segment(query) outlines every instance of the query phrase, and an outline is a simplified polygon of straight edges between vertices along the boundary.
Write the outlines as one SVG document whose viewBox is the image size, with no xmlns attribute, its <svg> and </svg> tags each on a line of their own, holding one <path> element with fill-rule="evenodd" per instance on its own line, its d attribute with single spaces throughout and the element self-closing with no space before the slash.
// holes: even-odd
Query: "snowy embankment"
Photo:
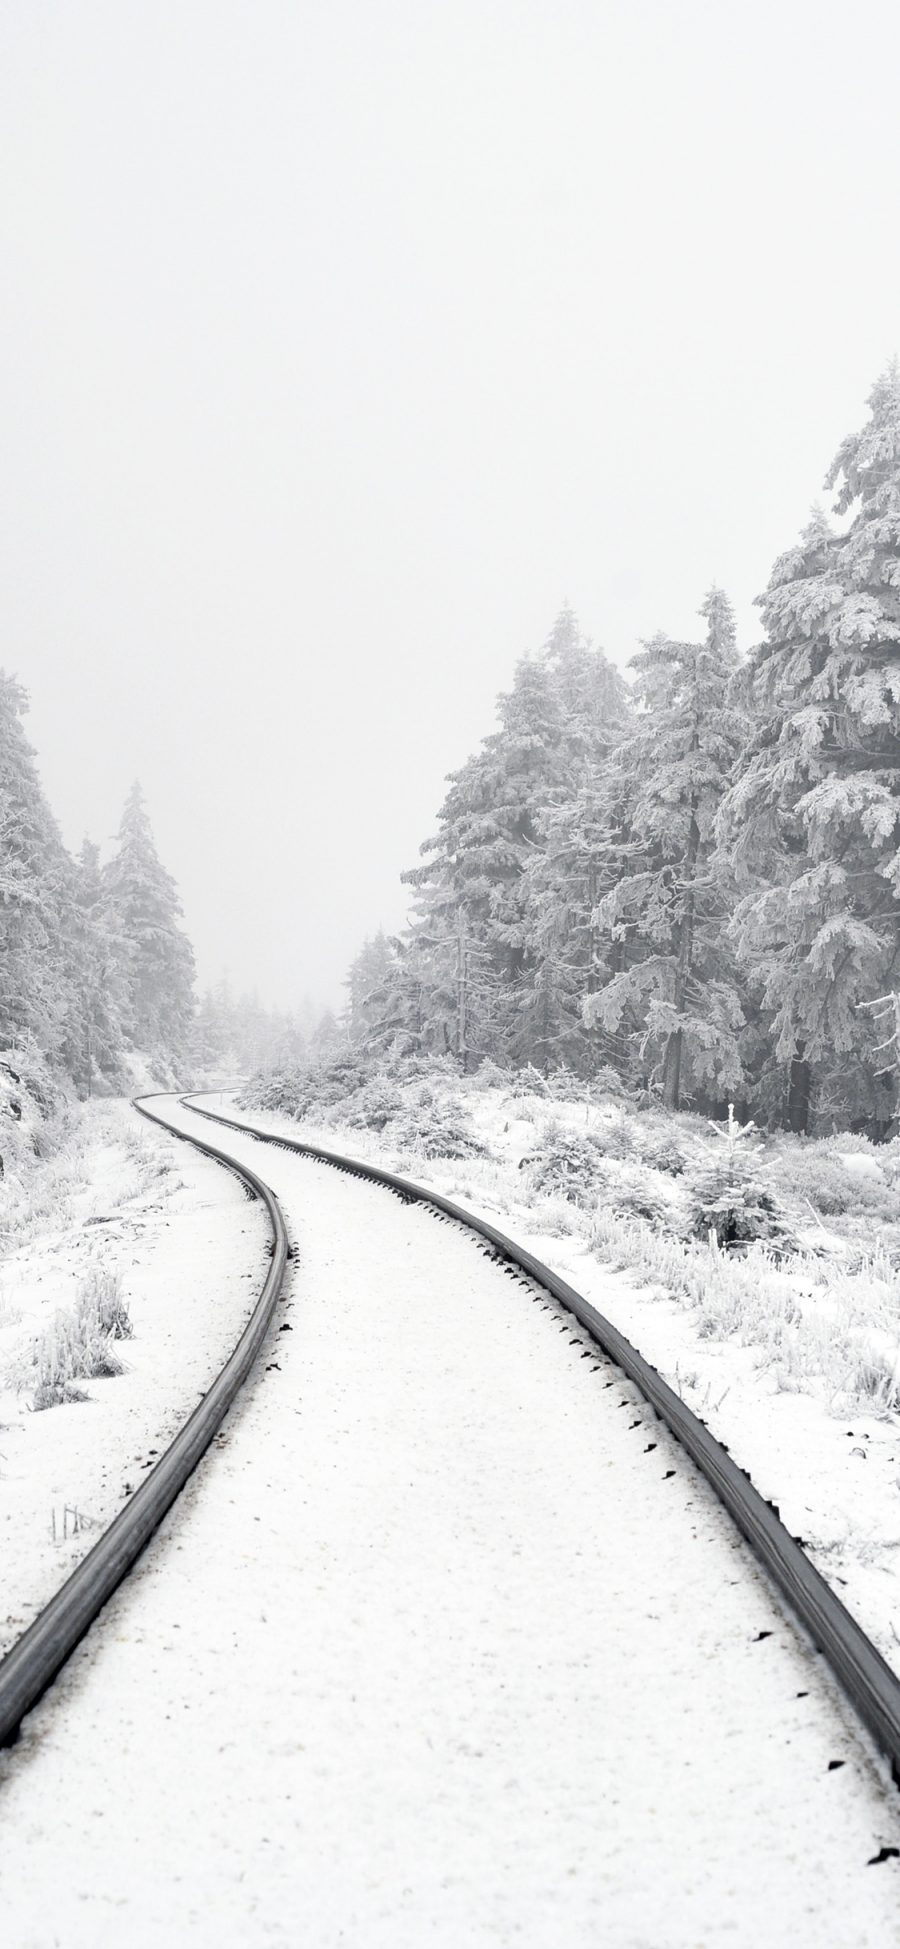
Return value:
<svg viewBox="0 0 900 1949">
<path fill-rule="evenodd" d="M 280 1197 L 299 1252 L 276 1346 L 236 1402 L 221 1435 L 134 1572 L 1 1763 L 0 1869 L 6 1935 L 32 1949 L 242 1945 L 314 1943 L 321 1949 L 460 1949 L 460 1944 L 682 1949 L 816 1943 L 816 1949 L 883 1949 L 896 1940 L 898 1818 L 894 1794 L 818 1658 L 797 1633 L 703 1482 L 629 1386 L 558 1316 L 480 1255 L 472 1238 L 372 1186 L 221 1130 L 216 1140 L 264 1174 Z"/>
<path fill-rule="evenodd" d="M 548 1125 L 631 1140 L 622 1110 L 613 1104 L 559 1101 L 439 1078 L 433 1087 L 405 1086 L 403 1112 L 379 1134 L 367 1127 L 352 1101 L 298 1121 L 277 1112 L 229 1106 L 229 1114 L 399 1170 L 493 1220 L 575 1286 L 637 1346 L 744 1467 L 896 1670 L 900 1671 L 900 1426 L 895 1403 L 900 1372 L 900 1274 L 897 1270 L 898 1225 L 880 1220 L 869 1188 L 879 1178 L 883 1208 L 894 1210 L 897 1196 L 870 1146 L 846 1138 L 846 1163 L 821 1145 L 793 1146 L 779 1162 L 783 1180 L 805 1181 L 796 1201 L 800 1250 L 778 1260 L 756 1246 L 736 1259 L 703 1245 L 684 1248 L 663 1221 L 680 1194 L 678 1180 L 631 1157 L 606 1163 L 609 1186 L 631 1210 L 611 1210 L 600 1189 L 592 1207 L 536 1193 L 525 1161 L 541 1153 Z M 474 1154 L 457 1159 L 423 1155 L 416 1141 L 416 1119 L 430 1136 L 436 1122 L 423 1096 L 447 1103 L 451 1127 L 462 1097 Z M 843 1219 L 818 1219 L 805 1188 L 846 1171 L 852 1209 Z M 707 1135 L 697 1118 L 670 1125 L 685 1150 Z M 669 1145 L 662 1120 L 630 1119 L 638 1136 Z"/>
<path fill-rule="evenodd" d="M 226 1172 L 146 1123 L 125 1103 L 105 1102 L 71 1112 L 67 1137 L 54 1155 L 9 1186 L 0 1222 L 0 1654 L 5 1652 L 86 1551 L 196 1404 L 234 1345 L 264 1277 L 268 1232 L 264 1216 Z M 112 1342 L 106 1363 L 122 1372 L 57 1383 L 71 1398 L 40 1409 L 48 1372 L 62 1372 L 85 1302 L 111 1294 L 131 1333 Z"/>
</svg>

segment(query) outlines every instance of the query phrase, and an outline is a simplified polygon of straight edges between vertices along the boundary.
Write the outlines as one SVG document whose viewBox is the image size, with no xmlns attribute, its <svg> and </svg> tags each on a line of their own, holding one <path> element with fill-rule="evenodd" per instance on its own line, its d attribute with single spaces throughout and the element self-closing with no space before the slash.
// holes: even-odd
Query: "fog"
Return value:
<svg viewBox="0 0 900 1949">
<path fill-rule="evenodd" d="M 658 0 L 395 0 L 173 0 L 7 0 L 0 15 L 2 645 L 0 659 L 31 691 L 30 734 L 68 843 L 111 837 L 132 778 L 141 778 L 161 853 L 178 881 L 204 984 L 224 972 L 278 1004 L 339 999 L 341 976 L 366 932 L 401 924 L 407 899 L 398 879 L 433 826 L 445 776 L 491 728 L 494 697 L 568 597 L 587 631 L 622 665 L 656 628 L 691 634 L 703 592 L 717 579 L 734 599 L 745 646 L 759 633 L 753 599 L 805 520 L 839 440 L 863 419 L 870 384 L 900 344 L 898 13 L 886 2 L 847 9 L 799 0 L 664 5 Z"/>
</svg>

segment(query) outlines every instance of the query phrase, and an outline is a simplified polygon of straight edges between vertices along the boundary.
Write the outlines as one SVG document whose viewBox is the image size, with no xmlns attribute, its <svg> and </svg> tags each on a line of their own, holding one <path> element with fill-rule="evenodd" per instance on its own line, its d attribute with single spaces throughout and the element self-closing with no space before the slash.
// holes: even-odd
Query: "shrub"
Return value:
<svg viewBox="0 0 900 1949">
<path fill-rule="evenodd" d="M 625 1083 L 616 1071 L 607 1066 L 601 1066 L 591 1080 L 590 1086 L 592 1097 L 607 1096 L 616 1101 L 627 1101 L 629 1093 Z"/>
<path fill-rule="evenodd" d="M 480 1091 L 496 1088 L 510 1089 L 512 1080 L 510 1072 L 502 1068 L 492 1058 L 485 1058 L 470 1079 L 470 1088 Z"/>
<path fill-rule="evenodd" d="M 683 1174 L 686 1162 L 685 1155 L 671 1134 L 657 1129 L 642 1131 L 638 1129 L 636 1133 L 636 1146 L 640 1160 L 651 1169 L 676 1177 Z"/>
<path fill-rule="evenodd" d="M 407 1105 L 388 1125 L 385 1133 L 395 1148 L 426 1158 L 446 1158 L 487 1157 L 489 1153 L 474 1131 L 469 1116 L 462 1104 L 451 1099 L 438 1102 L 430 1101 L 430 1092 L 421 1091 L 417 1100 Z"/>
<path fill-rule="evenodd" d="M 704 1147 L 704 1156 L 686 1175 L 688 1229 L 695 1238 L 714 1237 L 718 1245 L 730 1251 L 754 1241 L 792 1243 L 783 1208 L 771 1186 L 770 1175 L 762 1161 L 761 1146 L 750 1139 L 754 1125 L 739 1126 L 735 1120 L 731 1105 L 727 1127 L 712 1126 L 720 1140 L 717 1148 Z"/>
<path fill-rule="evenodd" d="M 98 1268 L 82 1286 L 77 1304 L 77 1317 L 85 1322 L 85 1331 L 89 1334 L 99 1333 L 115 1341 L 133 1337 L 133 1328 L 127 1303 L 122 1293 L 120 1276 L 116 1272 Z"/>
<path fill-rule="evenodd" d="M 584 1208 L 590 1208 L 596 1201 L 596 1192 L 602 1180 L 603 1148 L 592 1133 L 579 1131 L 550 1119 L 541 1128 L 537 1149 L 522 1158 L 520 1168 L 527 1173 L 526 1181 L 530 1197 L 561 1197 Z"/>
<path fill-rule="evenodd" d="M 822 1153 L 817 1146 L 809 1145 L 793 1149 L 780 1158 L 776 1167 L 779 1183 L 788 1194 L 809 1202 L 819 1213 L 831 1216 L 840 1216 L 860 1207 L 865 1201 L 865 1185 L 857 1181 L 836 1156 Z"/>
<path fill-rule="evenodd" d="M 377 1076 L 352 1098 L 343 1118 L 349 1127 L 383 1130 L 388 1122 L 398 1114 L 402 1107 L 402 1098 L 396 1087 L 385 1076 Z"/>
<path fill-rule="evenodd" d="M 510 1094 L 516 1097 L 529 1095 L 545 1098 L 550 1095 L 550 1087 L 545 1077 L 529 1063 L 522 1069 L 516 1072 L 510 1084 Z"/>
<path fill-rule="evenodd" d="M 89 1397 L 75 1384 L 83 1378 L 111 1378 L 123 1373 L 123 1364 L 112 1343 L 131 1336 L 133 1329 L 117 1275 L 98 1271 L 83 1286 L 73 1311 L 59 1311 L 48 1327 L 21 1356 L 10 1377 L 19 1392 L 30 1392 L 35 1412 L 66 1402 L 83 1401 Z"/>
<path fill-rule="evenodd" d="M 614 1114 L 591 1128 L 591 1135 L 601 1153 L 607 1158 L 622 1160 L 636 1155 L 631 1131 L 627 1122 L 621 1115 Z"/>
<path fill-rule="evenodd" d="M 655 1226 L 670 1232 L 675 1229 L 673 1208 L 653 1170 L 641 1163 L 627 1162 L 611 1162 L 601 1166 L 597 1202 L 603 1204 L 607 1210 L 624 1215 L 643 1219 Z"/>
</svg>

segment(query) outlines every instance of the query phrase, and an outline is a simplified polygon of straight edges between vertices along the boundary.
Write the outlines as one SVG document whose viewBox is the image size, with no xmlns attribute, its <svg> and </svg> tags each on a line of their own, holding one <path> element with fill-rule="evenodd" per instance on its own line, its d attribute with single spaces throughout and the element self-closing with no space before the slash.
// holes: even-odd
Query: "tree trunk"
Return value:
<svg viewBox="0 0 900 1949">
<path fill-rule="evenodd" d="M 665 1107 L 671 1111 L 677 1112 L 680 1106 L 680 1087 L 683 1034 L 680 1028 L 669 1034 L 665 1049 L 663 1079 L 663 1099 Z"/>
<path fill-rule="evenodd" d="M 810 1063 L 803 1057 L 803 1044 L 798 1044 L 796 1053 L 790 1066 L 787 1112 L 787 1127 L 795 1134 L 808 1134 L 810 1110 L 811 1076 Z"/>
<path fill-rule="evenodd" d="M 591 860 L 588 870 L 588 905 L 589 911 L 587 993 L 592 995 L 596 990 L 596 969 L 598 933 L 594 919 L 597 901 L 595 862 Z"/>
<path fill-rule="evenodd" d="M 700 833 L 696 815 L 696 802 L 692 801 L 687 846 L 682 871 L 685 883 L 684 903 L 679 932 L 678 952 L 675 968 L 673 1003 L 679 1016 L 683 1011 L 692 959 L 694 924 L 694 890 L 693 883 L 700 843 Z M 679 1027 L 670 1033 L 665 1050 L 663 1087 L 664 1106 L 676 1113 L 680 1107 L 680 1090 L 683 1043 L 683 1030 Z"/>
<path fill-rule="evenodd" d="M 468 988 L 469 958 L 465 932 L 465 909 L 460 904 L 457 919 L 457 965 L 456 972 L 457 1002 L 456 1053 L 464 1075 L 468 1070 Z"/>
</svg>

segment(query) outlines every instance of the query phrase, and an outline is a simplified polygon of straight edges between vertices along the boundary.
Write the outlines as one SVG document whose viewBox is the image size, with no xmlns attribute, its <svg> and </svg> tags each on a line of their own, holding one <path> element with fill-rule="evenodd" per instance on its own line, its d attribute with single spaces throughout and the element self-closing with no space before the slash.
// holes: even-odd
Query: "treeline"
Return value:
<svg viewBox="0 0 900 1949">
<path fill-rule="evenodd" d="M 22 727 L 28 698 L 16 679 L 0 672 L 0 1047 L 21 1050 L 31 1040 L 55 1070 L 68 1074 L 79 1093 L 123 1084 L 126 1052 L 138 1049 L 167 1072 L 187 1062 L 194 1012 L 194 957 L 180 922 L 181 910 L 174 882 L 159 859 L 139 786 L 134 786 L 125 805 L 113 854 L 102 866 L 98 847 L 87 839 L 76 859 L 68 853 L 39 781 L 34 753 Z"/>
<path fill-rule="evenodd" d="M 125 1088 L 129 1083 L 129 1057 L 136 1056 L 160 1081 L 200 1079 L 214 1071 L 242 1072 L 278 1057 L 295 1057 L 318 1030 L 308 1005 L 302 1019 L 263 1007 L 255 995 L 233 997 L 226 981 L 205 996 L 198 1010 L 194 990 L 194 958 L 174 881 L 160 861 L 139 785 L 128 796 L 111 856 L 101 865 L 99 848 L 87 839 L 76 858 L 67 851 L 43 790 L 23 724 L 27 697 L 17 680 L 0 672 L 0 1051 L 24 1053 L 34 1047 L 60 1076 L 68 1076 L 79 1095 Z"/>
<path fill-rule="evenodd" d="M 681 642 L 661 633 L 642 646 L 625 681 L 564 608 L 543 648 L 520 662 L 511 691 L 499 700 L 499 726 L 451 779 L 435 832 L 405 880 L 414 888 L 413 917 L 401 938 L 369 940 L 350 971 L 350 1038 L 382 1051 L 451 1053 L 467 1068 L 485 1060 L 601 1078 L 665 1105 L 715 1111 L 729 1098 L 767 1123 L 786 1122 L 796 1130 L 851 1124 L 881 1134 L 897 1114 L 900 922 L 900 372 L 895 362 L 871 393 L 869 422 L 840 446 L 825 486 L 837 489 L 833 520 L 817 511 L 797 545 L 779 558 L 761 599 L 764 638 L 746 659 L 739 656 L 730 601 L 715 587 L 703 601 L 697 641 Z"/>
<path fill-rule="evenodd" d="M 270 1008 L 262 1004 L 254 991 L 235 995 L 227 978 L 205 992 L 200 1002 L 192 1038 L 192 1050 L 195 1069 L 200 1073 L 239 1076 L 282 1063 L 290 1063 L 330 1050 L 335 1041 L 333 1017 L 329 1012 L 320 1017 L 307 999 L 297 1012 Z"/>
</svg>

